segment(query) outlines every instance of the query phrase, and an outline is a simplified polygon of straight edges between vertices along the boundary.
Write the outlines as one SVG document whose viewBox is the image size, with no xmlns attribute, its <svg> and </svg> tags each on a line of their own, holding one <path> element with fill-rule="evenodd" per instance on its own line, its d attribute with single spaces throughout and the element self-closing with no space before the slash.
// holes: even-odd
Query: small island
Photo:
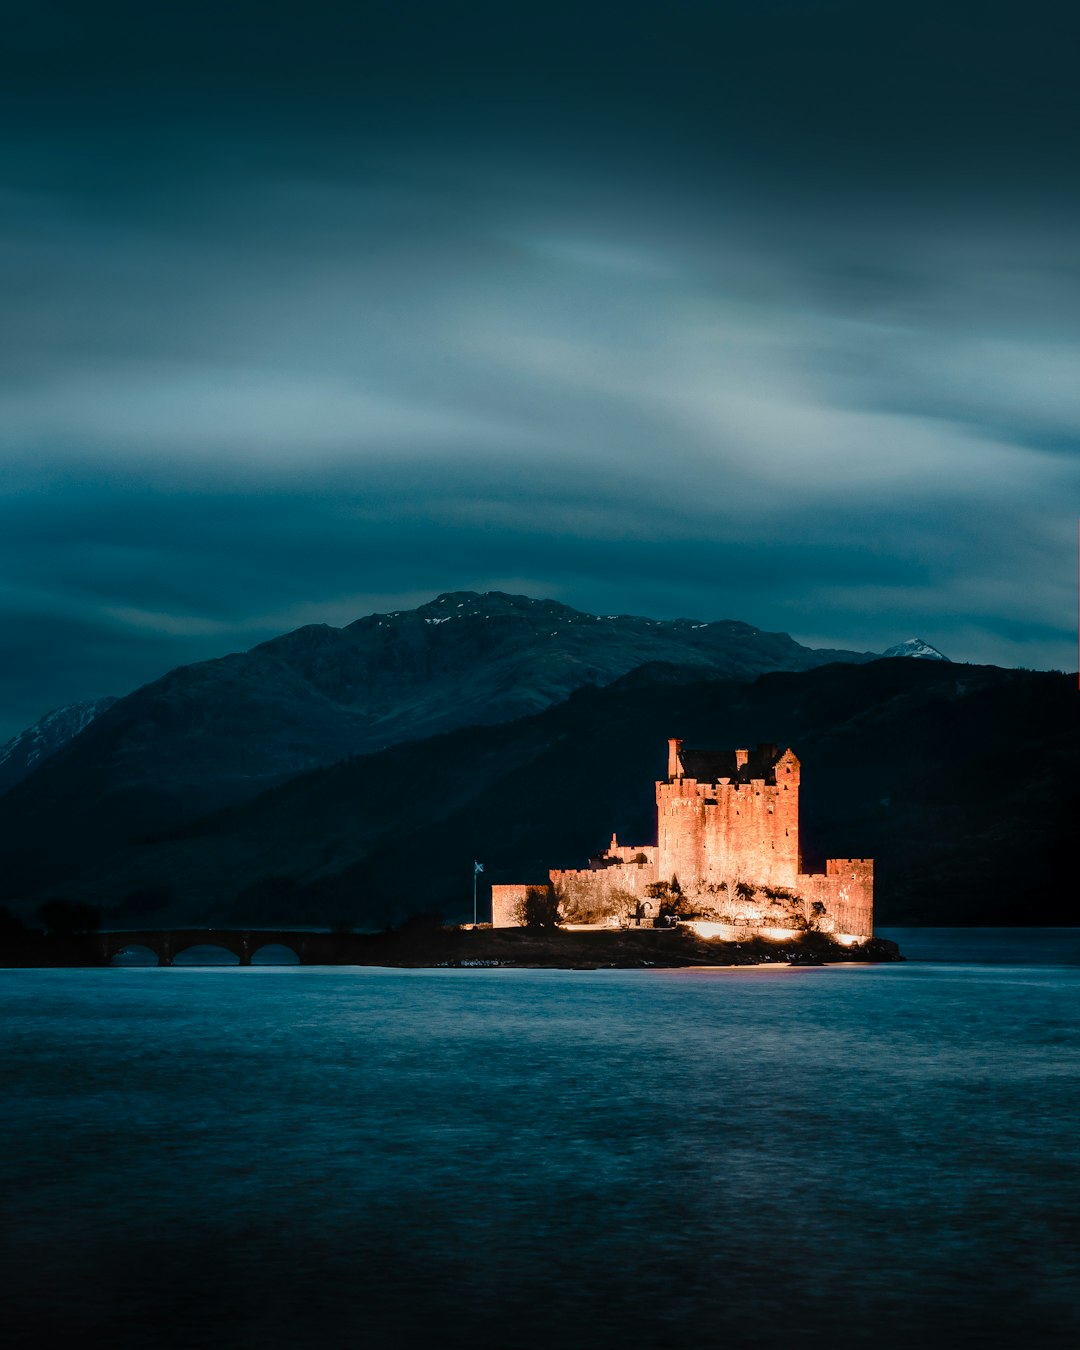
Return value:
<svg viewBox="0 0 1080 1350">
<path fill-rule="evenodd" d="M 143 948 L 165 967 L 192 947 L 216 946 L 232 953 L 245 966 L 265 947 L 288 947 L 301 964 L 424 967 L 678 968 L 692 966 L 801 965 L 902 960 L 897 944 L 873 936 L 873 860 L 828 859 L 824 873 L 804 872 L 799 842 L 800 762 L 792 750 L 765 743 L 755 750 L 687 751 L 679 739 L 669 740 L 667 779 L 656 783 L 657 845 L 620 846 L 616 838 L 581 871 L 551 870 L 546 884 L 492 886 L 492 924 L 447 925 L 434 915 L 419 915 L 383 932 L 272 930 L 261 927 L 98 931 L 98 912 L 88 905 L 55 899 L 40 908 L 44 934 L 0 911 L 0 966 L 110 965 L 123 950 Z"/>
</svg>

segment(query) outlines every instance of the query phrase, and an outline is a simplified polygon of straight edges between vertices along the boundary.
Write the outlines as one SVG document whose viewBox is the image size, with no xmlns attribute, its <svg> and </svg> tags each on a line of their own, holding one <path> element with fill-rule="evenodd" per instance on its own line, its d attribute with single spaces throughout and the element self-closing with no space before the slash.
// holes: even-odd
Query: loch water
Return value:
<svg viewBox="0 0 1080 1350">
<path fill-rule="evenodd" d="M 107 1346 L 122 1350 L 390 1348 L 677 1347 L 1073 1347 L 1080 1343 L 1080 930 L 992 933 L 891 932 L 913 959 L 897 966 L 593 972 L 275 967 L 0 971 L 1 1178 L 0 1335 L 8 1346 Z"/>
</svg>

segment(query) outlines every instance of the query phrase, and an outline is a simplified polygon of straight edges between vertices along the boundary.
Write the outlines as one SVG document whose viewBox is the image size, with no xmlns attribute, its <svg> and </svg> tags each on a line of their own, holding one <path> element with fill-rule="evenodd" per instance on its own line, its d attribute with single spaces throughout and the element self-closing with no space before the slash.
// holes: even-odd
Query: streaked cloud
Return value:
<svg viewBox="0 0 1080 1350">
<path fill-rule="evenodd" d="M 1066 85 L 1058 49 L 1031 20 L 1019 38 L 982 6 L 976 28 L 944 26 L 936 6 L 906 6 L 904 39 L 882 48 L 866 6 L 840 4 L 815 17 L 772 4 L 680 8 L 701 39 L 620 8 L 617 51 L 601 12 L 523 6 L 478 44 L 434 6 L 422 31 L 392 17 L 283 9 L 271 26 L 220 15 L 214 60 L 192 38 L 208 15 L 196 3 L 181 25 L 106 4 L 96 25 L 31 22 L 0 99 L 20 100 L 20 120 L 6 119 L 0 225 L 0 570 L 0 738 L 62 701 L 125 690 L 176 663 L 238 648 L 304 621 L 347 622 L 370 609 L 407 607 L 448 588 L 521 589 L 596 610 L 739 618 L 824 643 L 880 648 L 917 632 L 956 658 L 1060 666 L 1074 664 L 1075 515 L 1080 483 L 1080 285 Z M 105 40 L 120 21 L 153 80 L 134 75 Z M 713 45 L 722 38 L 745 56 L 717 87 Z M 1009 117 L 979 71 L 1011 70 Z M 975 45 L 984 66 L 936 64 Z M 922 68 L 918 34 L 934 31 L 936 58 Z M 921 69 L 918 106 L 895 101 Z M 572 21 L 578 56 L 552 37 Z M 839 61 L 838 36 L 867 62 Z"/>
</svg>

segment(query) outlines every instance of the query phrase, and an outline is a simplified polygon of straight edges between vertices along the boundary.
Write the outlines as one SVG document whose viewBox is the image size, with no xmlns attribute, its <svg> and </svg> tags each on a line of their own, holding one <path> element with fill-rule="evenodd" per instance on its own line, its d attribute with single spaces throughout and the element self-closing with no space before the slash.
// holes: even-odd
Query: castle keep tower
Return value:
<svg viewBox="0 0 1080 1350">
<path fill-rule="evenodd" d="M 752 751 L 684 751 L 682 740 L 669 740 L 668 780 L 656 784 L 658 827 L 658 878 L 664 881 L 676 877 L 685 894 L 695 894 L 734 880 L 750 881 L 757 886 L 795 888 L 799 871 L 798 803 L 800 764 L 793 751 L 765 744 Z"/>
<path fill-rule="evenodd" d="M 657 845 L 621 846 L 614 835 L 608 848 L 589 860 L 588 869 L 548 873 L 567 919 L 643 923 L 657 914 L 661 892 L 678 892 L 699 927 L 736 936 L 758 931 L 773 933 L 810 927 L 851 939 L 872 936 L 873 863 L 871 859 L 828 859 L 825 874 L 802 873 L 799 843 L 800 762 L 792 749 L 761 743 L 755 750 L 693 751 L 674 738 L 668 742 L 667 778 L 656 783 Z M 521 905 L 527 886 L 493 886 L 493 925 L 506 927 L 521 922 Z"/>
</svg>

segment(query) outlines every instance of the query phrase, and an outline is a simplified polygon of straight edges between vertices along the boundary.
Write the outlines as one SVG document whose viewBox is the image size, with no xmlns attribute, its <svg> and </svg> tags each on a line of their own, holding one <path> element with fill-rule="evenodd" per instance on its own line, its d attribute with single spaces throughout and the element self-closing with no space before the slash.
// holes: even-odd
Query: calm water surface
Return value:
<svg viewBox="0 0 1080 1350">
<path fill-rule="evenodd" d="M 1080 1343 L 1079 933 L 1012 934 L 1012 953 L 993 934 L 895 933 L 917 960 L 894 967 L 667 972 L 425 971 L 295 968 L 0 971 L 4 1103 L 0 1156 L 5 1218 L 0 1245 L 0 1333 L 9 1345 L 71 1344 L 128 1347 L 629 1347 L 1073 1347 Z"/>
</svg>

